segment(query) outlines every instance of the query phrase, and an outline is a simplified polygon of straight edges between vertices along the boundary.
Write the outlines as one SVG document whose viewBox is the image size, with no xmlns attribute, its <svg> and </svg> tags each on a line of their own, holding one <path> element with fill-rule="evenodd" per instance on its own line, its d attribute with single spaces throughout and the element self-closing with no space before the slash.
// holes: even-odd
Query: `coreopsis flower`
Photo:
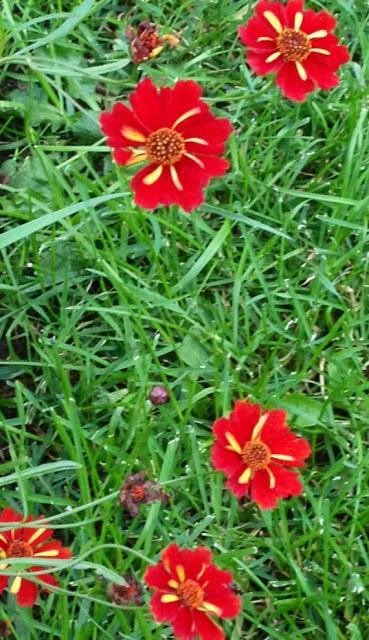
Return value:
<svg viewBox="0 0 369 640">
<path fill-rule="evenodd" d="M 167 622 L 171 624 L 175 636 L 180 640 L 194 640 L 199 637 L 203 640 L 224 640 L 224 632 L 212 618 L 232 619 L 239 614 L 241 606 L 240 598 L 233 591 L 231 587 L 233 578 L 230 572 L 221 570 L 211 562 L 212 558 L 211 550 L 202 546 L 193 550 L 181 549 L 176 544 L 171 544 L 162 553 L 160 562 L 154 566 L 147 569 L 144 579 L 147 585 L 155 590 L 150 603 L 151 612 L 158 623 Z"/>
<path fill-rule="evenodd" d="M 157 57 L 163 50 L 166 42 L 173 48 L 179 44 L 179 39 L 171 34 L 166 34 L 162 36 L 159 36 L 156 25 L 148 21 L 143 21 L 138 25 L 137 29 L 131 26 L 131 25 L 127 27 L 126 34 L 131 42 L 130 48 L 132 60 L 135 64 Z"/>
<path fill-rule="evenodd" d="M 2 523 L 23 523 L 23 517 L 8 507 L 0 513 L 0 570 L 5 570 L 11 566 L 6 563 L 8 558 L 33 558 L 36 566 L 28 566 L 21 570 L 29 572 L 31 578 L 33 572 L 45 571 L 45 567 L 37 566 L 37 560 L 50 558 L 55 559 L 68 559 L 72 557 L 70 549 L 61 546 L 61 542 L 51 538 L 54 532 L 45 526 L 34 528 L 23 527 L 1 529 Z M 16 596 L 17 604 L 24 607 L 32 606 L 36 601 L 39 589 L 37 583 L 20 576 L 11 577 L 4 575 L 0 575 L 0 595 L 11 582 L 8 592 Z M 41 573 L 34 577 L 45 584 L 45 590 L 49 586 L 58 587 L 59 583 L 52 574 Z M 28 517 L 25 522 L 32 522 L 36 518 Z M 16 572 L 18 565 L 14 565 L 11 569 Z"/>
<path fill-rule="evenodd" d="M 336 73 L 340 66 L 346 63 L 350 58 L 347 48 L 338 44 L 339 40 L 332 32 L 336 25 L 336 19 L 326 11 L 304 10 L 304 0 L 288 0 L 287 5 L 279 1 L 260 0 L 256 6 L 254 15 L 245 26 L 240 27 L 239 34 L 242 42 L 247 48 L 247 62 L 257 75 L 276 74 L 276 81 L 286 98 L 300 102 L 304 101 L 308 93 L 312 92 L 317 86 L 324 90 L 328 90 L 340 83 Z"/>
<path fill-rule="evenodd" d="M 148 78 L 138 84 L 135 90 L 129 97 L 131 108 L 119 102 L 115 104 L 111 112 L 104 112 L 100 118 L 100 124 L 103 131 L 108 137 L 107 144 L 113 148 L 113 158 L 120 165 L 128 166 L 145 163 L 144 167 L 137 173 L 131 182 L 131 186 L 135 193 L 135 203 L 147 209 L 154 209 L 160 205 L 179 204 L 185 211 L 190 211 L 199 206 L 204 200 L 203 190 L 212 178 L 224 175 L 228 168 L 228 161 L 218 156 L 225 151 L 225 144 L 232 131 L 232 126 L 228 119 L 215 117 L 201 98 L 201 87 L 194 81 L 178 81 L 173 88 L 166 87 L 159 89 Z"/>
<path fill-rule="evenodd" d="M 122 505 L 128 512 L 131 517 L 136 517 L 139 513 L 139 505 L 144 504 L 151 503 L 156 501 L 167 502 L 168 496 L 157 482 L 148 480 L 146 480 L 146 471 L 136 473 L 127 477 L 121 489 L 119 498 Z"/>
<path fill-rule="evenodd" d="M 214 468 L 221 471 L 228 477 L 227 486 L 237 498 L 248 496 L 259 505 L 260 509 L 270 509 L 275 507 L 278 499 L 299 495 L 303 489 L 298 473 L 289 469 L 293 467 L 304 467 L 304 461 L 311 453 L 310 445 L 305 439 L 295 435 L 286 425 L 286 412 L 281 410 L 261 411 L 260 404 L 253 404 L 246 401 L 237 401 L 229 418 L 222 417 L 214 422 L 213 429 L 216 438 L 212 451 L 212 461 Z"/>
<path fill-rule="evenodd" d="M 143 602 L 143 590 L 142 586 L 133 575 L 126 574 L 124 578 L 127 584 L 125 585 L 119 585 L 115 583 L 110 583 L 108 587 L 108 595 L 113 602 L 121 606 L 126 606 L 133 605 L 140 606 Z"/>
</svg>

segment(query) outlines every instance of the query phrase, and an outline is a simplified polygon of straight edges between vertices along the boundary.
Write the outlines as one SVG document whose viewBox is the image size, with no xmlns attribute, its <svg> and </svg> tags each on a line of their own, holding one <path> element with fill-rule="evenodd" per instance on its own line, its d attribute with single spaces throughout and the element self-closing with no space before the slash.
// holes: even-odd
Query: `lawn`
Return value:
<svg viewBox="0 0 369 640">
<path fill-rule="evenodd" d="M 107 594 L 107 583 L 132 572 L 140 581 L 149 564 L 158 561 L 162 549 L 173 542 L 183 547 L 209 546 L 217 566 L 231 571 L 242 599 L 242 613 L 234 620 L 221 622 L 228 640 L 369 640 L 369 454 L 368 450 L 369 376 L 368 232 L 369 189 L 369 9 L 367 0 L 308 0 L 309 8 L 332 11 L 338 19 L 337 35 L 350 50 L 352 61 L 340 69 L 340 85 L 329 92 L 317 90 L 303 104 L 284 99 L 271 77 L 256 77 L 247 65 L 236 29 L 251 17 L 254 3 L 243 0 L 144 0 L 116 2 L 105 0 L 2 0 L 0 75 L 0 509 L 11 507 L 22 514 L 50 518 L 56 536 L 75 556 L 58 575 L 61 588 L 29 608 L 19 607 L 6 591 L 0 599 L 0 621 L 10 620 L 12 637 L 21 640 L 172 640 L 171 627 L 155 623 L 148 606 L 150 592 L 145 589 L 143 606 L 125 608 L 113 603 Z M 235 130 L 226 148 L 231 170 L 208 186 L 205 203 L 189 215 L 175 205 L 149 211 L 134 204 L 130 181 L 135 169 L 115 165 L 97 122 L 101 112 L 126 99 L 143 76 L 170 87 L 179 79 L 193 79 L 202 85 L 206 102 L 217 116 L 230 118 Z M 290 427 L 312 445 L 312 455 L 302 473 L 304 492 L 265 512 L 249 500 L 238 501 L 225 486 L 225 479 L 210 463 L 213 421 L 230 412 L 236 400 L 247 398 L 269 409 L 286 408 Z M 132 64 L 125 28 L 144 20 L 156 22 L 162 33 L 180 34 L 180 44 L 146 63 Z M 139 516 L 131 519 L 118 502 L 118 493 L 127 475 L 145 470 L 170 496 L 168 504 L 143 505 Z M 169 402 L 155 407 L 148 397 L 155 384 L 169 389 Z"/>
</svg>

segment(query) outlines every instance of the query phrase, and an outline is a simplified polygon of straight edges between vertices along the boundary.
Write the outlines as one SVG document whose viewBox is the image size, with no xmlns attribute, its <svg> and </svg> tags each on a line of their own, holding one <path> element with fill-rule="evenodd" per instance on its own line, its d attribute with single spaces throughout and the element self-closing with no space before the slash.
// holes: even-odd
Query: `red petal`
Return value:
<svg viewBox="0 0 369 640">
<path fill-rule="evenodd" d="M 0 595 L 1 595 L 8 583 L 9 577 L 4 575 L 0 575 Z"/>
<path fill-rule="evenodd" d="M 183 566 L 186 578 L 196 580 L 199 574 L 203 571 L 204 567 L 210 564 L 212 556 L 211 551 L 205 547 L 198 547 L 193 550 L 185 549 L 181 549 L 176 545 L 171 545 L 163 551 L 162 557 L 163 561 L 168 561 L 171 574 L 174 579 L 178 580 L 176 568 L 179 565 Z"/>
<path fill-rule="evenodd" d="M 36 601 L 38 593 L 38 589 L 35 583 L 22 578 L 21 586 L 19 591 L 17 595 L 17 603 L 19 606 L 26 607 L 32 606 Z"/>
<path fill-rule="evenodd" d="M 240 613 L 241 607 L 241 599 L 233 593 L 230 589 L 219 585 L 216 590 L 208 590 L 206 587 L 205 594 L 205 601 L 210 603 L 221 609 L 220 618 L 229 619 L 236 617 Z"/>
<path fill-rule="evenodd" d="M 172 589 L 168 586 L 168 582 L 171 578 L 164 568 L 161 562 L 154 566 L 150 566 L 146 571 L 144 576 L 144 580 L 148 587 L 159 589 L 168 592 Z"/>
<path fill-rule="evenodd" d="M 314 91 L 315 85 L 308 77 L 306 81 L 301 80 L 296 67 L 295 63 L 286 62 L 279 72 L 276 81 L 281 89 L 284 96 L 294 101 L 301 102 L 305 101 L 308 93 Z"/>
<path fill-rule="evenodd" d="M 176 120 L 189 111 L 195 108 L 200 108 L 202 113 L 203 112 L 207 113 L 209 107 L 201 100 L 202 90 L 199 84 L 191 80 L 180 80 L 174 85 L 173 89 L 169 89 L 170 93 L 170 99 L 168 107 L 168 112 L 165 116 L 165 123 L 161 126 L 167 126 L 170 128 L 175 124 Z M 175 128 L 179 131 L 184 131 L 191 126 L 191 123 L 194 119 L 199 117 L 199 115 L 195 115 L 185 120 L 180 126 Z"/>
<path fill-rule="evenodd" d="M 251 485 L 251 498 L 258 504 L 261 509 L 270 509 L 276 507 L 277 499 L 300 495 L 303 490 L 303 486 L 299 480 L 299 474 L 288 470 L 271 463 L 268 467 L 275 477 L 276 485 L 274 489 L 270 489 L 270 481 L 269 474 L 264 470 L 256 473 Z"/>
<path fill-rule="evenodd" d="M 126 126 L 134 129 L 146 137 L 147 131 L 135 117 L 132 111 L 127 106 L 119 102 L 113 106 L 112 112 L 103 112 L 100 117 L 99 120 L 102 130 L 108 137 L 107 144 L 112 147 L 120 147 L 124 146 L 135 147 L 142 145 L 142 142 L 132 140 L 123 136 L 122 131 L 123 127 Z"/>
<path fill-rule="evenodd" d="M 129 97 L 133 110 L 135 116 L 144 128 L 151 132 L 156 130 L 164 126 L 163 121 L 162 101 L 160 99 L 159 92 L 151 80 L 147 78 L 139 82 L 134 92 Z"/>
<path fill-rule="evenodd" d="M 164 166 L 160 177 L 153 185 L 145 185 L 143 181 L 144 177 L 153 171 L 157 165 L 150 164 L 139 171 L 130 183 L 135 193 L 135 202 L 144 208 L 154 209 L 160 205 L 167 206 L 173 204 L 179 205 L 186 211 L 191 211 L 204 201 L 203 187 L 209 182 L 212 176 L 223 175 L 229 164 L 223 159 L 211 156 L 202 156 L 201 160 L 205 168 L 200 167 L 192 160 L 184 157 L 174 166 L 183 189 L 179 190 L 174 183 L 168 166 Z"/>
<path fill-rule="evenodd" d="M 199 611 L 195 610 L 193 615 L 197 628 L 201 640 L 225 640 L 225 638 L 223 630 L 209 618 L 206 614 Z"/>
<path fill-rule="evenodd" d="M 261 415 L 260 406 L 259 404 L 254 404 L 245 400 L 243 401 L 237 401 L 233 410 L 230 416 L 231 429 L 230 430 L 242 448 L 251 438 L 253 430 L 257 423 Z"/>
<path fill-rule="evenodd" d="M 300 478 L 299 473 L 288 470 L 274 464 L 271 464 L 269 467 L 271 472 L 273 473 L 276 479 L 276 490 L 278 497 L 285 498 L 291 496 L 297 496 L 301 494 L 303 490 L 303 486 L 299 479 Z"/>
<path fill-rule="evenodd" d="M 38 580 L 40 580 L 46 584 L 54 587 L 58 587 L 59 586 L 59 582 L 57 580 L 52 574 L 47 574 L 41 573 L 36 576 Z M 45 571 L 45 567 L 40 567 L 34 566 L 29 569 L 29 571 L 34 572 L 36 572 Z"/>
<path fill-rule="evenodd" d="M 171 624 L 173 629 L 173 633 L 175 637 L 179 640 L 194 640 L 197 636 L 197 629 L 194 622 L 193 615 L 191 610 L 187 608 L 181 608 L 176 618 Z"/>
<path fill-rule="evenodd" d="M 170 622 L 176 618 L 181 608 L 182 608 L 179 602 L 165 603 L 161 602 L 162 592 L 155 592 L 152 597 L 150 601 L 150 609 L 155 620 L 160 623 L 163 622 Z"/>
<path fill-rule="evenodd" d="M 217 591 L 218 587 L 222 587 L 229 584 L 233 581 L 233 577 L 231 572 L 222 570 L 215 566 L 216 565 L 210 564 L 207 568 L 199 581 L 199 584 L 203 585 L 208 582 L 209 583 L 206 589 L 206 593 L 215 592 Z"/>
<path fill-rule="evenodd" d="M 72 553 L 70 549 L 63 547 L 60 541 L 56 540 L 51 541 L 47 544 L 40 547 L 39 541 L 37 539 L 37 545 L 32 545 L 34 548 L 34 553 L 38 554 L 49 551 L 57 551 L 58 555 L 53 557 L 61 559 L 68 559 L 72 557 Z"/>
<path fill-rule="evenodd" d="M 14 523 L 23 522 L 23 517 L 10 508 L 7 508 L 0 513 L 0 523 L 6 523 L 4 522 Z M 0 533 L 5 537 L 8 542 L 12 540 L 16 540 L 20 538 L 23 530 L 21 527 L 17 529 L 10 529 Z"/>
<path fill-rule="evenodd" d="M 267 57 L 271 54 L 269 52 L 263 53 L 257 53 L 252 51 L 248 51 L 247 56 L 247 61 L 250 67 L 255 71 L 256 75 L 262 76 L 265 75 L 278 72 L 282 68 L 284 64 L 282 57 L 280 57 L 275 60 L 271 62 L 266 62 Z"/>
<path fill-rule="evenodd" d="M 304 466 L 304 460 L 311 455 L 311 449 L 310 445 L 306 439 L 298 437 L 287 429 L 282 432 L 278 431 L 275 435 L 267 439 L 263 438 L 263 441 L 270 447 L 272 454 L 278 454 L 287 455 L 293 457 L 293 461 L 278 460 L 274 458 L 274 463 L 283 466 L 300 467 Z"/>
<path fill-rule="evenodd" d="M 216 442 L 213 446 L 211 456 L 211 460 L 213 465 L 216 470 L 222 471 L 228 476 L 238 473 L 241 474 L 244 467 L 245 466 L 239 454 L 229 450 L 224 447 Z"/>
<path fill-rule="evenodd" d="M 127 164 L 128 160 L 133 156 L 132 151 L 127 150 L 122 148 L 115 148 L 113 153 L 113 157 L 116 163 L 123 166 Z"/>
<path fill-rule="evenodd" d="M 285 7 L 286 19 L 288 27 L 294 29 L 295 18 L 296 12 L 302 12 L 304 15 L 304 20 L 301 27 L 302 30 L 305 31 L 304 27 L 305 25 L 305 17 L 304 4 L 303 0 L 290 0 Z"/>
<path fill-rule="evenodd" d="M 264 29 L 264 35 L 275 37 L 277 32 L 276 31 L 269 22 L 264 16 L 264 12 L 268 11 L 274 13 L 279 20 L 282 26 L 287 26 L 287 21 L 286 16 L 285 7 L 282 2 L 276 1 L 262 0 L 255 6 L 256 15 L 261 19 Z"/>
<path fill-rule="evenodd" d="M 274 41 L 259 41 L 259 38 L 265 37 L 266 35 L 263 21 L 257 16 L 253 16 L 245 26 L 241 26 L 238 31 L 241 41 L 247 47 L 260 52 L 269 51 L 269 53 L 276 49 L 276 44 L 277 34 L 269 35 L 266 37 L 272 37 Z"/>
<path fill-rule="evenodd" d="M 312 52 L 304 64 L 309 76 L 311 76 L 322 89 L 327 87 L 322 85 L 326 85 L 330 78 L 336 78 L 333 72 L 337 71 L 339 67 L 346 63 L 350 60 L 350 56 L 346 47 L 342 46 L 334 46 L 329 48 L 331 52 L 330 56 L 325 55 L 318 52 Z M 316 46 L 324 49 L 328 49 L 328 45 L 318 44 Z M 328 86 L 327 88 L 332 88 Z"/>
<path fill-rule="evenodd" d="M 216 118 L 210 113 L 202 117 L 195 123 L 191 124 L 185 134 L 186 138 L 199 138 L 207 141 L 208 145 L 190 142 L 186 142 L 186 151 L 196 155 L 197 154 L 213 155 L 223 153 L 225 149 L 225 144 L 234 129 L 229 120 L 225 118 Z"/>
<path fill-rule="evenodd" d="M 238 480 L 241 474 L 238 472 L 229 478 L 226 484 L 227 487 L 238 499 L 245 496 L 249 493 L 250 482 L 246 484 L 239 484 Z M 244 465 L 241 471 L 241 473 L 246 470 L 246 466 Z"/>
<path fill-rule="evenodd" d="M 256 473 L 252 481 L 251 486 L 251 499 L 258 504 L 261 509 L 271 509 L 275 507 L 277 503 L 276 491 L 270 489 L 270 480 L 269 476 L 267 472 L 263 470 Z"/>
<path fill-rule="evenodd" d="M 325 30 L 329 32 L 336 28 L 336 20 L 333 15 L 330 14 L 326 11 L 314 12 L 313 10 L 309 10 L 304 12 L 304 31 L 309 34 L 321 30 Z"/>
</svg>

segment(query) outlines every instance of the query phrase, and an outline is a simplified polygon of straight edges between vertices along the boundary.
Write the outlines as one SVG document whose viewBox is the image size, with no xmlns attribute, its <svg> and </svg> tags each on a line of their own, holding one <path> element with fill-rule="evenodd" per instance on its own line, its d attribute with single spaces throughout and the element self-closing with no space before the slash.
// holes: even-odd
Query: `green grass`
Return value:
<svg viewBox="0 0 369 640">
<path fill-rule="evenodd" d="M 270 80 L 255 78 L 246 67 L 235 29 L 251 15 L 252 3 L 233 0 L 164 0 L 117 3 L 101 0 L 77 3 L 65 0 L 20 2 L 1 0 L 1 16 L 7 40 L 0 65 L 0 173 L 10 178 L 0 189 L 1 233 L 0 334 L 0 506 L 52 517 L 57 533 L 72 547 L 77 561 L 61 574 L 62 592 L 44 599 L 33 611 L 17 609 L 7 595 L 0 600 L 0 617 L 10 617 L 17 640 L 155 640 L 172 637 L 169 627 L 155 625 L 146 607 L 133 612 L 116 608 L 106 599 L 106 569 L 121 575 L 133 570 L 139 578 L 168 542 L 212 546 L 217 563 L 232 570 L 243 595 L 243 612 L 235 623 L 226 624 L 228 640 L 366 640 L 369 636 L 369 489 L 368 417 L 369 363 L 368 251 L 369 118 L 369 10 L 366 0 L 309 1 L 316 10 L 324 6 L 338 15 L 340 36 L 349 45 L 353 61 L 341 71 L 342 84 L 330 93 L 318 92 L 303 106 L 284 100 Z M 152 213 L 135 208 L 129 188 L 130 172 L 116 168 L 96 126 L 99 112 L 127 95 L 143 74 L 162 84 L 189 77 L 203 84 L 206 98 L 217 114 L 230 117 L 237 131 L 228 148 L 233 170 L 208 188 L 206 204 L 190 216 L 171 208 Z M 210 424 L 244 396 L 270 407 L 287 407 L 291 425 L 312 443 L 314 454 L 304 473 L 305 494 L 266 513 L 251 504 L 240 507 L 209 464 Z M 124 31 L 126 22 L 153 19 L 167 32 L 183 31 L 182 46 L 139 68 L 131 66 Z M 170 506 L 148 506 L 139 519 L 130 522 L 118 508 L 117 493 L 126 474 L 146 468 L 171 493 Z M 155 410 L 146 399 L 151 385 L 164 382 L 170 389 L 170 403 Z"/>
</svg>

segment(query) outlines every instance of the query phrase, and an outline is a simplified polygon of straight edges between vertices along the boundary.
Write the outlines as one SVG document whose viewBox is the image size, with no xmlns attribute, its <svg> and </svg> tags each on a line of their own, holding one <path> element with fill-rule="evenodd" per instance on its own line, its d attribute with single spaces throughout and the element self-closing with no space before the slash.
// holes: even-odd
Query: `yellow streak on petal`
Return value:
<svg viewBox="0 0 369 640">
<path fill-rule="evenodd" d="M 265 11 L 263 14 L 266 19 L 271 25 L 278 33 L 281 33 L 283 29 L 279 19 L 278 18 L 273 12 L 269 11 Z"/>
<path fill-rule="evenodd" d="M 194 137 L 195 138 L 191 138 L 185 139 L 185 142 L 190 142 L 199 144 L 204 145 L 209 145 L 209 144 L 205 139 Z"/>
<path fill-rule="evenodd" d="M 22 581 L 21 577 L 17 576 L 16 576 L 9 590 L 10 592 L 11 593 L 15 595 L 19 593 L 21 587 Z"/>
<path fill-rule="evenodd" d="M 208 566 L 204 563 L 203 562 L 202 567 L 198 575 L 197 576 L 197 580 L 199 580 L 203 575 L 207 567 Z"/>
<path fill-rule="evenodd" d="M 176 568 L 176 572 L 180 582 L 184 582 L 186 578 L 185 571 L 184 567 L 181 565 L 177 565 Z"/>
<path fill-rule="evenodd" d="M 164 567 L 168 574 L 170 571 L 170 566 L 169 559 L 166 557 L 162 559 L 162 560 Z"/>
<path fill-rule="evenodd" d="M 313 48 L 312 47 L 311 52 L 320 53 L 320 54 L 328 56 L 331 55 L 330 51 L 326 50 L 327 49 L 317 48 Z"/>
<path fill-rule="evenodd" d="M 56 550 L 51 550 L 41 551 L 37 553 L 34 553 L 34 557 L 56 557 L 59 555 L 59 551 L 55 549 Z"/>
<path fill-rule="evenodd" d="M 173 594 L 164 594 L 161 598 L 161 602 L 166 603 L 170 603 L 175 602 L 179 600 L 179 598 L 177 595 Z"/>
<path fill-rule="evenodd" d="M 295 63 L 298 73 L 298 74 L 302 81 L 306 81 L 307 79 L 307 75 L 306 71 L 304 67 L 301 63 L 301 62 L 295 62 Z"/>
<path fill-rule="evenodd" d="M 172 180 L 175 186 L 179 191 L 183 191 L 183 187 L 180 181 L 177 171 L 173 165 L 171 165 L 170 168 L 170 172 Z"/>
<path fill-rule="evenodd" d="M 209 612 L 214 614 L 218 616 L 221 616 L 223 610 L 215 605 L 209 602 L 204 601 L 202 605 L 202 608 Z"/>
<path fill-rule="evenodd" d="M 0 540 L 6 543 L 7 542 L 5 537 L 1 534 L 0 535 Z"/>
<path fill-rule="evenodd" d="M 273 38 L 264 36 L 257 38 L 257 42 L 268 41 L 274 42 Z"/>
<path fill-rule="evenodd" d="M 8 556 L 7 555 L 6 552 L 2 549 L 0 547 L 0 558 L 4 558 Z"/>
<path fill-rule="evenodd" d="M 297 12 L 295 15 L 294 28 L 296 31 L 300 30 L 301 26 L 303 22 L 304 16 L 302 12 Z"/>
<path fill-rule="evenodd" d="M 129 140 L 137 142 L 145 142 L 146 140 L 146 136 L 137 130 L 130 127 L 123 127 L 121 130 L 122 135 Z"/>
<path fill-rule="evenodd" d="M 281 454 L 271 454 L 271 457 L 278 460 L 290 461 L 294 461 L 295 459 L 295 458 L 289 455 Z"/>
<path fill-rule="evenodd" d="M 197 107 L 186 112 L 179 117 L 174 123 L 171 128 L 174 129 L 181 123 L 187 119 L 191 117 L 200 113 L 201 109 Z"/>
<path fill-rule="evenodd" d="M 259 419 L 253 430 L 251 438 L 251 442 L 257 439 L 269 416 L 269 413 L 264 413 Z"/>
<path fill-rule="evenodd" d="M 231 449 L 237 453 L 240 454 L 242 453 L 242 448 L 232 433 L 226 431 L 225 436 L 226 440 L 229 442 L 230 446 Z"/>
<path fill-rule="evenodd" d="M 147 160 L 148 157 L 145 151 L 141 153 L 133 154 L 133 156 L 127 161 L 126 166 L 128 166 L 140 163 L 141 162 Z"/>
<path fill-rule="evenodd" d="M 307 35 L 309 39 L 319 38 L 323 38 L 327 36 L 328 34 L 329 33 L 325 30 L 319 30 L 317 31 Z"/>
<path fill-rule="evenodd" d="M 276 479 L 274 475 L 269 468 L 270 467 L 266 467 L 266 470 L 268 473 L 270 481 L 269 485 L 270 489 L 274 489 L 276 485 Z"/>
<path fill-rule="evenodd" d="M 279 51 L 277 51 L 270 55 L 266 60 L 267 64 L 268 63 L 272 62 L 277 59 L 281 56 L 281 52 Z"/>
<path fill-rule="evenodd" d="M 205 166 L 203 162 L 198 158 L 194 155 L 187 152 L 184 152 L 184 155 L 195 162 L 199 166 L 202 168 L 206 167 Z"/>
<path fill-rule="evenodd" d="M 38 528 L 32 535 L 27 542 L 27 544 L 31 544 L 37 540 L 46 530 L 46 528 Z"/>
<path fill-rule="evenodd" d="M 246 484 L 249 482 L 251 475 L 251 468 L 247 468 L 241 475 L 238 480 L 239 483 L 242 484 Z"/>
<path fill-rule="evenodd" d="M 143 183 L 146 185 L 150 186 L 154 184 L 160 177 L 162 173 L 163 169 L 163 165 L 159 165 L 154 170 L 143 178 Z"/>
<path fill-rule="evenodd" d="M 163 46 L 159 46 L 152 50 L 150 54 L 149 53 L 149 58 L 151 59 L 156 57 L 162 52 L 164 48 Z"/>
<path fill-rule="evenodd" d="M 174 589 L 178 589 L 179 585 L 179 584 L 176 580 L 172 579 L 171 578 L 168 582 L 168 586 L 169 586 Z"/>
</svg>

